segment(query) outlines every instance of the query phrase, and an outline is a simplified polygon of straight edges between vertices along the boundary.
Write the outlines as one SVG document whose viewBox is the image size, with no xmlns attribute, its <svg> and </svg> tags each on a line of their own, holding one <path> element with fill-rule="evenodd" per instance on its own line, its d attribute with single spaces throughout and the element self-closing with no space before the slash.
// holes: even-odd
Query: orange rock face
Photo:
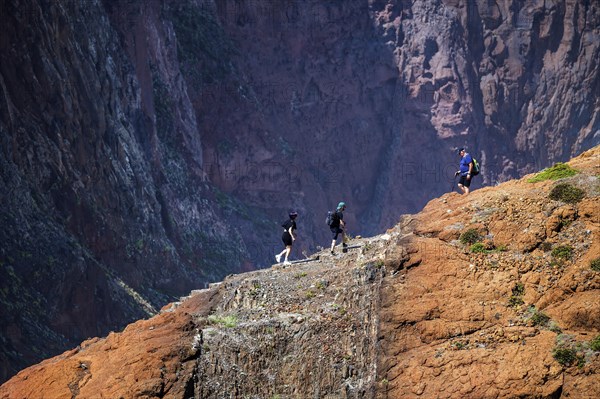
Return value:
<svg viewBox="0 0 600 399">
<path fill-rule="evenodd" d="M 396 227 L 377 237 L 354 239 L 348 252 L 333 256 L 323 250 L 313 261 L 236 275 L 164 308 L 159 316 L 133 323 L 122 332 L 86 341 L 77 348 L 24 370 L 0 387 L 0 398 L 274 398 L 515 398 L 600 398 L 600 272 L 591 266 L 600 259 L 600 146 L 568 163 L 580 173 L 560 180 L 530 183 L 525 179 L 475 191 L 466 197 L 451 193 L 431 201 L 419 214 L 404 216 Z M 569 204 L 547 198 L 557 183 L 567 183 L 586 192 L 583 201 Z M 471 228 L 476 233 L 474 245 L 461 242 Z"/>
<path fill-rule="evenodd" d="M 176 312 L 165 312 L 149 320 L 142 320 L 130 325 L 121 333 L 112 333 L 104 338 L 96 338 L 85 341 L 78 347 L 63 354 L 26 369 L 0 388 L 0 397 L 5 398 L 69 398 L 73 397 L 90 398 L 118 398 L 167 397 L 171 395 L 182 395 L 193 386 L 193 371 L 199 351 L 198 343 L 196 337 L 198 333 L 187 306 L 192 306 L 195 312 L 201 311 L 209 302 L 205 296 L 200 295 L 189 301 Z"/>
<path fill-rule="evenodd" d="M 590 262 L 600 257 L 600 202 L 598 198 L 600 147 L 572 162 L 573 167 L 584 172 L 565 181 L 586 191 L 588 198 L 575 205 L 567 205 L 548 199 L 548 193 L 556 182 L 527 183 L 526 179 L 476 191 L 465 197 L 453 193 L 431 201 L 422 212 L 396 228 L 401 232 L 413 230 L 412 245 L 419 248 L 420 263 L 418 267 L 404 271 L 400 279 L 384 281 L 382 300 L 380 378 L 386 382 L 379 397 L 408 398 L 454 398 L 564 397 L 593 398 L 600 394 L 600 354 L 589 349 L 590 342 L 600 335 L 600 273 L 591 269 Z M 480 234 L 480 241 L 491 240 L 495 248 L 478 254 L 458 240 L 460 234 L 473 228 Z M 568 348 L 575 358 L 566 366 L 559 363 L 552 354 L 559 348 Z M 568 259 L 556 258 L 553 248 L 569 246 L 574 250 Z"/>
</svg>

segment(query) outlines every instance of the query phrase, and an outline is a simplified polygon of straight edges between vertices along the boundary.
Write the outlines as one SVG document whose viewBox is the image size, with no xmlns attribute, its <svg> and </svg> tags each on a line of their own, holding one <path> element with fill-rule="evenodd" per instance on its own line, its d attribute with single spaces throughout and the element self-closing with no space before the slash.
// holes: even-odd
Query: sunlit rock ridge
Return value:
<svg viewBox="0 0 600 399">
<path fill-rule="evenodd" d="M 379 236 L 352 239 L 347 251 L 332 255 L 326 250 L 311 255 L 310 261 L 234 275 L 165 306 L 157 316 L 131 324 L 122 331 L 83 342 L 75 348 L 22 371 L 0 387 L 0 399 L 46 398 L 309 398 L 598 398 L 600 389 L 600 145 L 570 162 L 563 178 L 551 171 L 479 190 L 465 197 L 453 192 L 432 200 L 417 214 L 401 216 L 400 223 Z"/>
</svg>

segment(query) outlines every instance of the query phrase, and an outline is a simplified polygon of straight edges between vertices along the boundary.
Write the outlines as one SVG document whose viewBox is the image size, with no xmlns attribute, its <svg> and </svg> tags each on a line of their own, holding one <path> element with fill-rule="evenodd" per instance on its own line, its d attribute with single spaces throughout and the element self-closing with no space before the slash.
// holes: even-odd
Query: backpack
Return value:
<svg viewBox="0 0 600 399">
<path fill-rule="evenodd" d="M 328 211 L 326 219 L 326 224 L 331 227 L 331 226 L 335 224 L 335 222 L 339 220 L 339 217 L 337 216 L 337 212 L 333 211 Z"/>
<path fill-rule="evenodd" d="M 326 219 L 326 224 L 330 227 L 333 222 L 333 213 L 332 211 L 328 211 Z"/>
<path fill-rule="evenodd" d="M 473 157 L 472 158 L 473 165 L 472 172 L 472 176 L 475 176 L 479 174 L 480 172 L 480 166 L 477 160 Z"/>
</svg>

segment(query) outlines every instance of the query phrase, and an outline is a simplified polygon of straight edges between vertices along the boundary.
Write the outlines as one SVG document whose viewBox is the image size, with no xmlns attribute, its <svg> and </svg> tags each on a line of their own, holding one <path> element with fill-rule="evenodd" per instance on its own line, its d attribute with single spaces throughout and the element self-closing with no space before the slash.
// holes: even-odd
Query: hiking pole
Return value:
<svg viewBox="0 0 600 399">
<path fill-rule="evenodd" d="M 454 192 L 454 187 L 456 182 L 456 178 L 458 174 L 456 173 L 455 173 L 451 189 L 451 192 Z"/>
</svg>

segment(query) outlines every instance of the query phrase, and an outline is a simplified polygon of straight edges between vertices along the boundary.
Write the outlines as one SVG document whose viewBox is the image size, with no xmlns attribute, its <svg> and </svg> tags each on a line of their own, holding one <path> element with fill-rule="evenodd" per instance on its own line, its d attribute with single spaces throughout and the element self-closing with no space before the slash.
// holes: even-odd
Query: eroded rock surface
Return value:
<svg viewBox="0 0 600 399">
<path fill-rule="evenodd" d="M 8 0 L 0 1 L 0 200 L 0 382 L 25 366 L 55 354 L 91 336 L 101 335 L 156 312 L 164 303 L 226 275 L 268 266 L 274 253 L 280 249 L 279 224 L 291 207 L 301 214 L 297 253 L 314 252 L 329 239 L 322 218 L 340 199 L 349 203 L 348 221 L 352 234 L 373 235 L 394 225 L 402 213 L 413 213 L 450 188 L 457 161 L 454 148 L 465 145 L 482 163 L 482 173 L 473 185 L 492 185 L 567 159 L 599 143 L 600 9 L 595 0 L 540 1 L 434 0 L 257 1 L 221 0 L 82 1 Z M 521 249 L 533 248 L 540 236 L 558 233 L 565 209 L 520 240 Z"/>
<path fill-rule="evenodd" d="M 244 398 L 503 398 L 526 397 L 559 398 L 597 398 L 600 392 L 600 271 L 591 267 L 600 257 L 600 146 L 569 162 L 580 173 L 558 181 L 528 182 L 527 178 L 476 191 L 468 196 L 449 194 L 433 200 L 418 214 L 404 216 L 398 225 L 378 237 L 353 239 L 349 251 L 333 256 L 324 250 L 316 260 L 231 276 L 162 309 L 160 316 L 129 325 L 123 332 L 84 342 L 76 349 L 26 369 L 0 387 L 1 399 L 29 397 L 50 398 L 95 397 L 152 398 Z M 547 198 L 552 188 L 560 183 L 577 187 L 585 191 L 584 199 L 571 205 Z M 477 251 L 459 240 L 467 231 L 475 231 L 484 250 Z M 546 220 L 557 212 L 569 221 L 547 233 Z M 571 247 L 570 257 L 560 257 L 557 248 Z"/>
</svg>

